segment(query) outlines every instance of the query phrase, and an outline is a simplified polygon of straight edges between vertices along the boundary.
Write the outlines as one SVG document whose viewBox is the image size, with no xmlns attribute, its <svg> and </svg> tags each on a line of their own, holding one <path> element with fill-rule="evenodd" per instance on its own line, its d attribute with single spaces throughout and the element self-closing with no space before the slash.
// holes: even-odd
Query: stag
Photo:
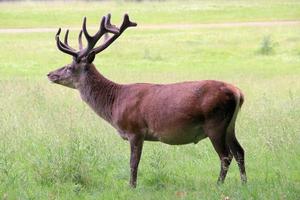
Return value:
<svg viewBox="0 0 300 200">
<path fill-rule="evenodd" d="M 130 186 L 136 187 L 138 166 L 140 161 L 144 141 L 158 141 L 172 145 L 180 145 L 192 143 L 197 143 L 201 140 L 208 137 L 219 157 L 221 166 L 218 183 L 223 183 L 233 156 L 238 164 L 242 183 L 247 182 L 244 160 L 244 152 L 235 135 L 235 122 L 244 98 L 242 92 L 236 87 L 228 83 L 212 80 L 195 81 L 166 84 L 137 83 L 133 84 L 118 84 L 106 78 L 98 71 L 93 63 L 96 54 L 100 53 L 116 40 L 127 28 L 137 26 L 137 24 L 130 21 L 129 16 L 125 13 L 122 24 L 118 27 L 110 23 L 111 14 L 102 17 L 99 29 L 93 37 L 87 31 L 85 18 L 78 38 L 79 50 L 77 51 L 68 44 L 68 29 L 65 34 L 64 43 L 60 39 L 60 27 L 56 35 L 56 43 L 59 50 L 73 57 L 73 62 L 49 73 L 48 78 L 51 82 L 79 90 L 82 99 L 102 118 L 112 125 L 123 139 L 129 141 L 131 153 L 130 158 Z M 103 43 L 95 47 L 101 36 L 110 34 Z M 87 40 L 87 46 L 83 49 L 82 40 L 82 32 Z"/>
</svg>

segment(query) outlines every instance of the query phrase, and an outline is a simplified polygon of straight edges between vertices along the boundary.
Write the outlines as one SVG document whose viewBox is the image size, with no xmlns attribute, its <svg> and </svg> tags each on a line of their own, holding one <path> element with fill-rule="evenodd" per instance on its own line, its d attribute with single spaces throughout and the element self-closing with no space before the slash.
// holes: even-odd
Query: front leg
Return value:
<svg viewBox="0 0 300 200">
<path fill-rule="evenodd" d="M 131 135 L 128 139 L 130 143 L 131 150 L 130 163 L 131 173 L 130 182 L 130 186 L 134 188 L 136 187 L 137 175 L 138 167 L 142 152 L 144 137 L 139 135 Z"/>
</svg>

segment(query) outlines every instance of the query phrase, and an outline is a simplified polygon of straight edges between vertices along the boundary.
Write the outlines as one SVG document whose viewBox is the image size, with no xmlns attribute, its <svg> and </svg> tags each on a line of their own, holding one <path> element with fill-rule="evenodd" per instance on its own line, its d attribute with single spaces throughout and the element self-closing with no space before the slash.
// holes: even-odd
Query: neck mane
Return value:
<svg viewBox="0 0 300 200">
<path fill-rule="evenodd" d="M 93 64 L 80 81 L 81 82 L 78 88 L 80 92 L 81 97 L 98 115 L 110 123 L 112 119 L 112 109 L 117 96 L 121 87 L 122 86 L 109 80 L 102 75 L 97 70 Z"/>
</svg>

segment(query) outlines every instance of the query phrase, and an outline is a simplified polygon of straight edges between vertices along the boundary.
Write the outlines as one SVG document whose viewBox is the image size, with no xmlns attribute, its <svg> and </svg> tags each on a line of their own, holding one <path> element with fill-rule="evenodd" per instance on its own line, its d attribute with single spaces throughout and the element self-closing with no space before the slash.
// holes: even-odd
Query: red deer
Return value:
<svg viewBox="0 0 300 200">
<path fill-rule="evenodd" d="M 213 80 L 207 80 L 169 84 L 152 84 L 148 83 L 118 84 L 104 77 L 96 68 L 93 63 L 96 54 L 104 50 L 118 38 L 127 28 L 137 26 L 137 24 L 129 20 L 129 16 L 126 13 L 120 27 L 111 24 L 110 20 L 110 14 L 102 18 L 99 29 L 94 36 L 89 35 L 86 28 L 86 18 L 85 18 L 78 38 L 79 46 L 79 52 L 68 45 L 68 29 L 62 43 L 59 37 L 61 29 L 56 33 L 56 42 L 58 49 L 67 54 L 73 56 L 73 62 L 49 73 L 48 77 L 51 82 L 79 90 L 82 99 L 102 118 L 112 125 L 123 139 L 129 141 L 131 150 L 130 163 L 131 174 L 130 179 L 130 186 L 136 187 L 138 166 L 141 156 L 144 141 L 158 141 L 172 145 L 178 145 L 196 143 L 205 138 L 209 138 L 220 159 L 221 166 L 218 183 L 223 183 L 233 156 L 238 163 L 241 179 L 243 183 L 247 182 L 244 160 L 244 152 L 235 135 L 235 121 L 244 99 L 242 92 L 236 87 L 230 84 Z M 111 34 L 103 43 L 96 47 L 95 46 L 99 39 L 106 34 Z M 87 39 L 87 47 L 83 48 L 82 41 L 82 31 Z"/>
</svg>

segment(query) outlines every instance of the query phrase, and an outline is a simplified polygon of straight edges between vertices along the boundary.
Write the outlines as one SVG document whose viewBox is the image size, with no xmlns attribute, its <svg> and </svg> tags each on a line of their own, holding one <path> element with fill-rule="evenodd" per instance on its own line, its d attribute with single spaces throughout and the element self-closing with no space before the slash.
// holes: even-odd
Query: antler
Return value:
<svg viewBox="0 0 300 200">
<path fill-rule="evenodd" d="M 138 25 L 135 23 L 130 21 L 129 18 L 128 14 L 125 14 L 124 17 L 123 22 L 120 28 L 117 27 L 110 22 L 111 16 L 109 13 L 107 16 L 103 16 L 101 21 L 100 23 L 100 27 L 96 34 L 93 36 L 89 35 L 86 28 L 86 17 L 84 17 L 82 28 L 82 29 L 79 34 L 78 39 L 79 47 L 79 51 L 77 51 L 68 44 L 68 38 L 69 30 L 67 30 L 65 35 L 64 42 L 63 44 L 60 40 L 59 37 L 61 31 L 60 27 L 56 35 L 56 41 L 58 49 L 59 49 L 65 53 L 71 55 L 78 61 L 92 51 L 93 51 L 97 54 L 105 49 L 119 37 L 128 27 L 132 27 Z M 107 33 L 112 33 L 113 35 L 109 38 L 101 45 L 99 47 L 95 48 L 94 47 L 100 38 L 105 34 L 107 35 Z M 82 40 L 82 32 L 85 36 L 87 41 L 87 47 L 83 49 Z"/>
<path fill-rule="evenodd" d="M 83 48 L 82 39 L 82 30 L 81 30 L 78 37 L 79 49 L 80 50 L 84 49 Z"/>
<path fill-rule="evenodd" d="M 58 49 L 65 53 L 70 54 L 68 55 L 72 55 L 72 56 L 77 58 L 78 54 L 75 51 L 75 50 L 70 47 L 66 44 L 62 43 L 59 38 L 60 32 L 61 32 L 61 28 L 60 27 L 56 35 L 56 42 Z M 65 42 L 67 41 L 68 35 L 68 30 L 66 33 Z"/>
<path fill-rule="evenodd" d="M 67 48 L 72 50 L 75 51 L 77 51 L 75 49 L 69 46 L 68 42 L 68 38 L 69 30 L 67 29 L 64 40 L 64 44 Z"/>
<path fill-rule="evenodd" d="M 109 32 L 115 34 L 119 33 L 119 31 L 117 27 L 113 25 L 111 25 L 110 20 L 111 16 L 109 13 L 106 17 L 104 16 L 103 16 L 101 21 L 99 30 L 98 31 L 94 36 L 90 36 L 86 28 L 86 16 L 84 19 L 82 29 L 85 36 L 87 40 L 88 44 L 86 48 L 79 53 L 78 59 L 80 59 L 88 54 L 93 48 L 96 44 L 99 39 L 106 33 Z"/>
<path fill-rule="evenodd" d="M 126 29 L 130 27 L 134 27 L 137 26 L 137 23 L 133 22 L 130 21 L 128 14 L 125 14 L 123 20 L 123 22 L 119 30 L 119 33 L 116 34 L 112 36 L 108 39 L 103 44 L 96 48 L 94 50 L 96 54 L 104 50 L 105 49 L 119 37 Z"/>
</svg>

